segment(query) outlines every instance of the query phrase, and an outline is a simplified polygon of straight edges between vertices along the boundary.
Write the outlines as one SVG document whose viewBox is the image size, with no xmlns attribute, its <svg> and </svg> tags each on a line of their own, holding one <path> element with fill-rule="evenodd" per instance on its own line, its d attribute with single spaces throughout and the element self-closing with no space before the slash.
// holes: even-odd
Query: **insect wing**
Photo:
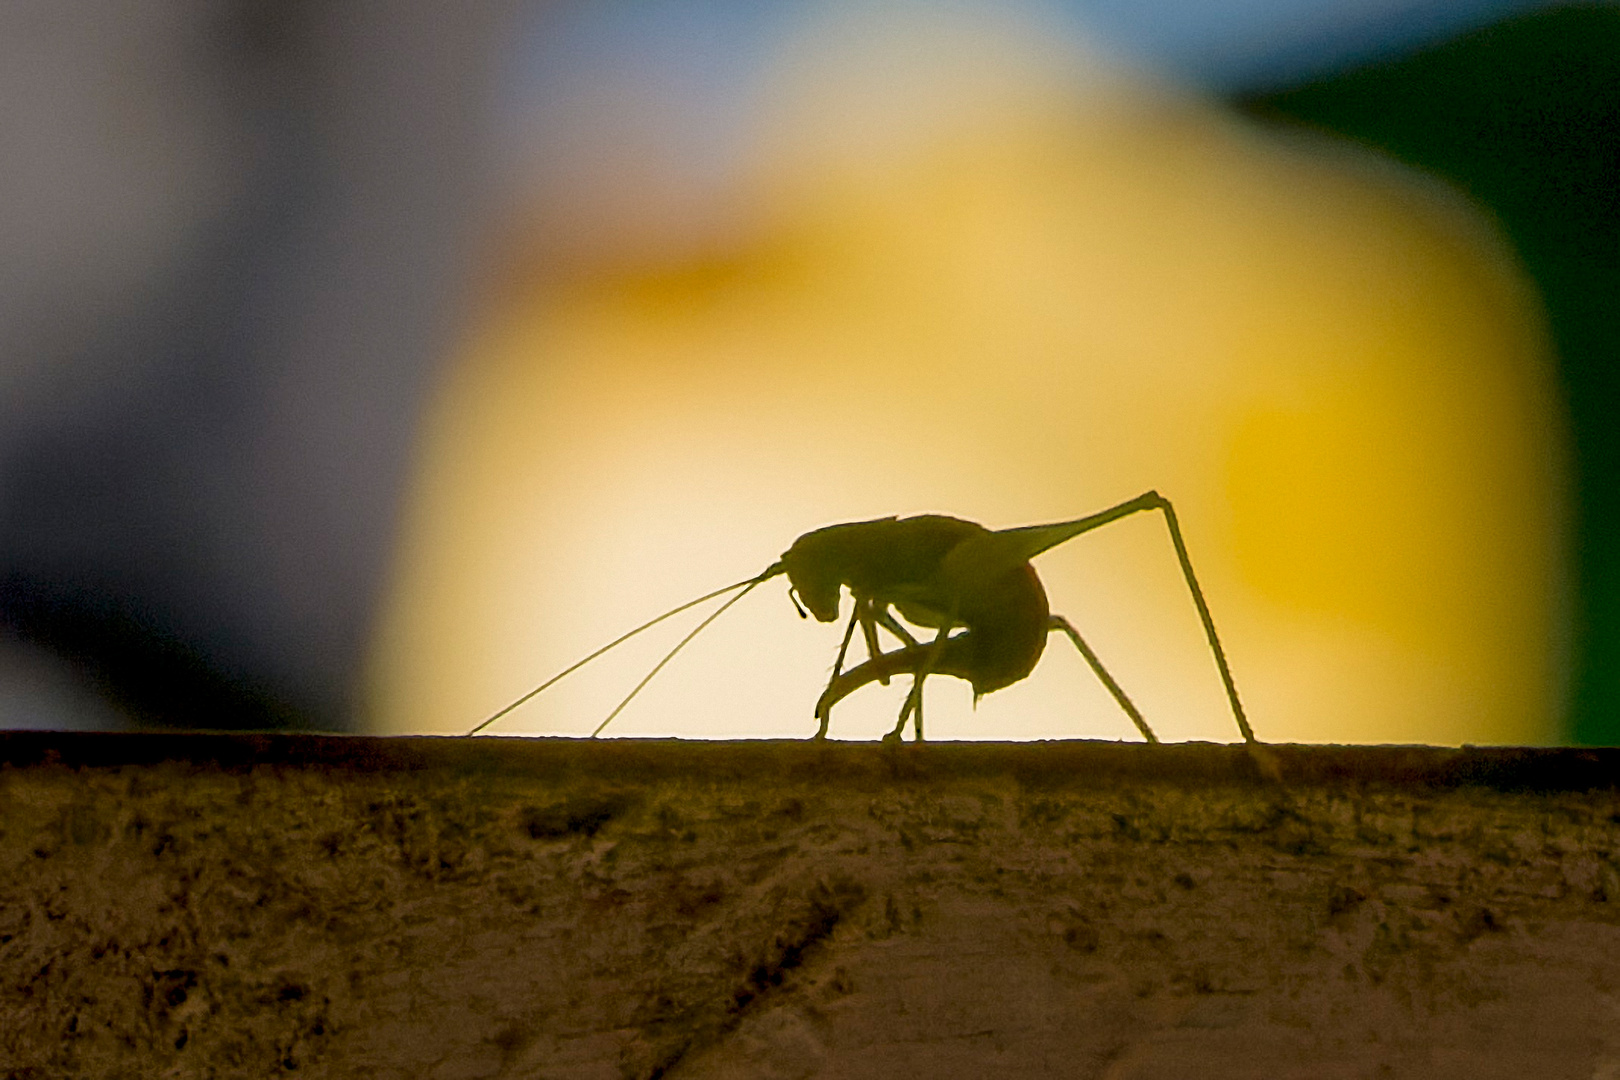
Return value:
<svg viewBox="0 0 1620 1080">
<path fill-rule="evenodd" d="M 988 532 L 969 538 L 952 548 L 941 562 L 939 573 L 942 581 L 963 589 L 975 588 L 982 583 L 997 581 L 1026 564 L 1032 555 L 1063 541 L 1066 536 L 1053 540 L 1033 535 L 1034 530 L 1052 530 L 1060 526 L 1042 526 L 1031 529 Z"/>
</svg>

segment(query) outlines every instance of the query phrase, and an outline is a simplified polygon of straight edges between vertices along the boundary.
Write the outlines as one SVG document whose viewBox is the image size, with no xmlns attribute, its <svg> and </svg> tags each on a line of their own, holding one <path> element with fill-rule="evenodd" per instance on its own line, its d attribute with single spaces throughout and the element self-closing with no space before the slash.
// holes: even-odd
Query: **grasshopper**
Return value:
<svg viewBox="0 0 1620 1080">
<path fill-rule="evenodd" d="M 1162 511 L 1183 574 L 1204 629 L 1238 729 L 1248 745 L 1256 743 L 1206 601 L 1195 576 L 1174 509 L 1157 491 L 1151 491 L 1101 512 L 1062 522 L 995 530 L 958 518 L 938 514 L 883 518 L 832 525 L 803 534 L 766 570 L 676 607 L 630 631 L 567 668 L 484 720 L 467 734 L 476 734 L 569 674 L 637 634 L 687 609 L 735 590 L 735 594 L 677 643 L 591 734 L 595 738 L 686 645 L 748 592 L 766 581 L 785 574 L 796 609 L 823 622 L 836 622 L 846 587 L 853 606 L 829 681 L 816 704 L 817 740 L 826 738 L 833 706 L 859 688 L 903 673 L 912 675 L 910 691 L 886 740 L 898 740 L 911 720 L 916 741 L 923 738 L 922 689 L 930 675 L 947 675 L 969 682 L 976 698 L 1023 680 L 1033 671 L 1052 632 L 1064 634 L 1147 741 L 1159 742 L 1145 718 L 1069 620 L 1050 611 L 1046 592 L 1031 563 L 1032 558 L 1077 536 L 1141 511 Z M 867 651 L 867 661 L 845 671 L 844 665 L 857 627 Z M 880 627 L 901 643 L 889 652 L 881 651 L 878 636 Z M 935 633 L 923 642 L 905 624 Z"/>
</svg>

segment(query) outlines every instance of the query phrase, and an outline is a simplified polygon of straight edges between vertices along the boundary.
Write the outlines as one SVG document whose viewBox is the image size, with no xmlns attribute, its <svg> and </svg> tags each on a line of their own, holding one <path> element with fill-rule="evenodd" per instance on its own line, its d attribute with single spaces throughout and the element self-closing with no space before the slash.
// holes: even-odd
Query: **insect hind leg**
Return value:
<svg viewBox="0 0 1620 1080">
<path fill-rule="evenodd" d="M 1252 747 L 1256 740 L 1241 703 L 1225 652 L 1218 636 L 1210 610 L 1196 577 L 1174 508 L 1159 492 L 1150 490 L 1135 498 L 1095 514 L 1066 522 L 1001 530 L 996 534 L 1014 541 L 1011 553 L 1027 559 L 1077 536 L 1139 512 L 1162 511 L 1183 576 L 1190 592 L 1214 658 L 1236 723 L 1246 743 Z"/>
<path fill-rule="evenodd" d="M 1139 710 L 1120 685 L 1107 670 L 1100 659 L 1066 618 L 1060 615 L 1051 615 L 1048 629 L 1061 631 L 1069 638 L 1098 678 L 1149 743 L 1159 743 L 1158 739 Z"/>
<path fill-rule="evenodd" d="M 1194 573 L 1189 554 L 1172 505 L 1156 492 L 1149 492 L 1144 498 L 1152 497 L 1153 507 L 1163 511 L 1177 558 L 1190 591 L 1212 652 L 1237 725 L 1246 743 L 1252 747 L 1257 741 L 1241 703 L 1225 652 L 1218 636 L 1210 610 Z"/>
</svg>

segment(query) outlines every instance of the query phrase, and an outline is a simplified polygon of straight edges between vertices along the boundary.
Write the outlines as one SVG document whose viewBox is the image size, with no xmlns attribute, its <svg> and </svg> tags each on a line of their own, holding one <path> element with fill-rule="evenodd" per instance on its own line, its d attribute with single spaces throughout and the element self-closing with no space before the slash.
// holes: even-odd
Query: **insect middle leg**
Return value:
<svg viewBox="0 0 1620 1080">
<path fill-rule="evenodd" d="M 885 737 L 885 741 L 900 739 L 908 718 L 915 717 L 914 736 L 916 742 L 923 741 L 923 689 L 926 678 L 937 667 L 945 642 L 955 622 L 948 618 L 942 621 L 937 636 L 928 647 L 923 663 L 916 671 L 911 689 L 902 707 L 896 727 Z"/>
<path fill-rule="evenodd" d="M 874 617 L 875 623 L 888 630 L 907 647 L 913 647 L 919 644 L 918 640 L 895 618 L 888 607 L 884 606 L 875 610 Z M 874 652 L 873 656 L 880 655 Z"/>
</svg>

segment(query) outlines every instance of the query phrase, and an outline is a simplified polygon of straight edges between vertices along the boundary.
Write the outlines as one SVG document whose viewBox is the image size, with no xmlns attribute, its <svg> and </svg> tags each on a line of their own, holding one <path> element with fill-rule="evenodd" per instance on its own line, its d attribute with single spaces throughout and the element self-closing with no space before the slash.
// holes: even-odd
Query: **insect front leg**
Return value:
<svg viewBox="0 0 1620 1080">
<path fill-rule="evenodd" d="M 892 623 L 892 617 L 888 616 L 886 604 L 881 609 L 871 597 L 857 594 L 855 598 L 855 614 L 860 623 L 865 644 L 867 648 L 869 660 L 880 656 L 882 652 L 878 642 L 876 629 L 879 622 L 885 619 Z M 888 679 L 885 675 L 880 681 L 882 685 L 888 685 Z"/>
<path fill-rule="evenodd" d="M 860 619 L 861 607 L 858 600 L 853 608 L 832 672 L 827 689 L 823 691 L 822 698 L 826 698 L 838 680 L 843 671 L 843 667 L 856 625 Z M 815 739 L 825 740 L 830 718 L 830 709 L 823 711 L 818 709 L 819 727 Z"/>
<path fill-rule="evenodd" d="M 896 619 L 887 603 L 880 603 L 873 598 L 857 595 L 855 599 L 854 618 L 859 621 L 868 653 L 868 659 L 875 659 L 883 655 L 876 632 L 879 626 L 889 631 L 905 646 L 910 647 L 920 644 L 916 638 Z M 887 686 L 890 678 L 884 674 L 879 680 L 881 685 Z M 835 680 L 840 669 L 843 655 L 841 650 L 839 667 L 834 673 Z M 846 634 L 845 643 L 846 648 L 850 636 Z"/>
</svg>

